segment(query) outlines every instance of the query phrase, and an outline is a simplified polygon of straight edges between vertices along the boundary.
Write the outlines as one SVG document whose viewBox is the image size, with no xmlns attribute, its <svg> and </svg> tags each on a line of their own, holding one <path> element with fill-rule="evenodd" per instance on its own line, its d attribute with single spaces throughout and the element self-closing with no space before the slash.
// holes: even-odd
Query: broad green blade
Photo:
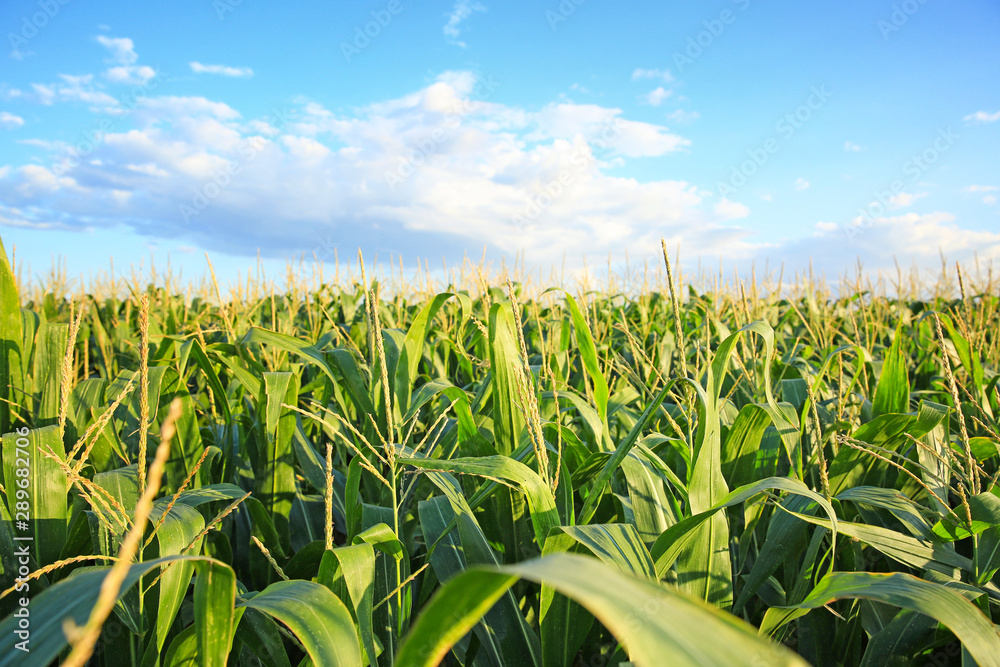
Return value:
<svg viewBox="0 0 1000 667">
<path fill-rule="evenodd" d="M 195 622 L 198 658 L 198 664 L 207 667 L 225 667 L 232 643 L 234 626 L 234 604 L 236 592 L 236 576 L 232 568 L 221 564 L 217 566 L 201 564 L 196 578 L 193 597 L 195 613 Z"/>
<path fill-rule="evenodd" d="M 68 645 L 63 629 L 64 620 L 71 619 L 79 626 L 86 625 L 91 609 L 96 602 L 109 568 L 95 568 L 68 578 L 34 596 L 29 607 L 30 616 L 29 653 L 18 649 L 14 646 L 22 640 L 17 635 L 18 619 L 11 615 L 0 623 L 0 667 L 46 667 Z M 123 598 L 142 576 L 164 565 L 177 561 L 194 561 L 201 572 L 211 568 L 229 568 L 225 564 L 206 557 L 192 556 L 170 556 L 132 565 L 120 589 L 118 599 Z"/>
<path fill-rule="evenodd" d="M 905 413 L 909 411 L 909 382 L 907 368 L 909 361 L 902 348 L 904 338 L 901 325 L 896 329 L 892 345 L 883 360 L 881 374 L 877 384 L 873 401 L 873 416 L 877 417 L 885 414 L 898 413 Z"/>
<path fill-rule="evenodd" d="M 290 667 L 290 662 L 277 623 L 268 615 L 257 610 L 243 607 L 243 614 L 240 620 L 235 633 L 235 639 L 242 642 L 255 654 L 262 664 L 268 667 Z"/>
<path fill-rule="evenodd" d="M 337 593 L 336 586 L 342 585 L 347 591 L 347 600 L 340 596 L 343 602 L 352 604 L 354 620 L 358 625 L 362 646 L 368 656 L 369 664 L 375 665 L 378 653 L 375 647 L 372 614 L 375 579 L 375 554 L 372 545 L 364 542 L 349 546 L 341 547 L 324 553 L 318 581 Z M 337 575 L 329 581 L 325 581 L 325 572 L 333 573 L 335 569 Z"/>
<path fill-rule="evenodd" d="M 588 551 L 607 564 L 614 566 L 639 577 L 655 580 L 655 573 L 653 563 L 634 526 L 627 524 L 604 524 L 583 526 L 561 527 L 552 532 L 547 539 L 543 556 L 570 551 L 577 552 Z M 578 603 L 558 592 L 550 585 L 543 581 L 540 597 L 541 635 L 544 665 L 568 665 L 572 663 L 594 620 L 593 615 Z"/>
<path fill-rule="evenodd" d="M 784 647 L 759 638 L 752 627 L 735 617 L 655 582 L 637 578 L 592 558 L 568 554 L 556 554 L 520 564 L 488 569 L 479 568 L 463 573 L 442 587 L 427 605 L 402 646 L 397 664 L 401 667 L 438 665 L 450 648 L 518 578 L 547 583 L 561 593 L 578 601 L 597 617 L 626 646 L 633 663 L 642 667 L 654 667 L 665 664 L 695 667 L 714 665 L 807 665 L 802 659 Z"/>
<path fill-rule="evenodd" d="M 410 408 L 410 398 L 426 339 L 436 314 L 448 299 L 456 296 L 461 306 L 462 320 L 472 310 L 471 301 L 468 296 L 462 294 L 440 293 L 425 304 L 411 322 L 400 350 L 394 378 L 395 403 L 403 412 Z"/>
<path fill-rule="evenodd" d="M 947 587 L 903 573 L 836 572 L 825 576 L 802 603 L 786 608 L 787 611 L 812 609 L 827 605 L 838 599 L 867 599 L 919 612 L 939 621 L 955 634 L 981 667 L 1000 667 L 1000 636 L 991 621 L 981 610 L 959 593 Z M 771 614 L 777 619 L 781 614 Z"/>
<path fill-rule="evenodd" d="M 303 645 L 315 665 L 335 667 L 358 667 L 362 664 L 361 650 L 356 630 L 349 611 L 342 601 L 324 586 L 310 581 L 296 580 L 277 582 L 251 598 L 240 602 L 239 606 L 264 612 L 287 626 Z"/>
<path fill-rule="evenodd" d="M 67 348 L 69 325 L 49 322 L 42 325 L 37 334 L 33 367 L 35 381 L 34 386 L 37 401 L 36 428 L 58 423 L 60 394 L 63 371 L 63 363 Z M 57 453 L 62 453 L 66 450 L 61 446 Z"/>
<path fill-rule="evenodd" d="M 612 447 L 608 433 L 608 412 L 609 390 L 606 378 L 600 369 L 599 356 L 589 327 L 575 300 L 570 293 L 561 289 L 567 306 L 570 312 L 577 341 L 577 350 L 583 365 L 593 384 L 594 400 L 597 410 L 597 415 L 603 427 L 598 443 L 602 451 L 611 451 Z"/>
<path fill-rule="evenodd" d="M 734 490 L 707 511 L 687 518 L 671 527 L 658 538 L 651 551 L 651 555 L 656 565 L 657 576 L 662 578 L 667 569 L 671 567 L 689 545 L 698 527 L 704 524 L 714 514 L 727 507 L 740 504 L 762 492 L 770 489 L 781 490 L 807 498 L 819 504 L 831 519 L 822 524 L 831 529 L 835 536 L 843 522 L 836 519 L 836 514 L 832 506 L 826 499 L 812 491 L 801 482 L 790 478 L 769 478 Z M 806 515 L 794 514 L 801 517 Z"/>
<path fill-rule="evenodd" d="M 524 421 L 519 408 L 520 402 L 514 368 L 522 364 L 513 314 L 509 304 L 494 304 L 490 311 L 489 331 L 490 335 L 490 357 L 493 388 L 493 414 L 495 441 L 498 452 L 509 456 L 518 446 L 519 435 L 524 426 Z"/>
<path fill-rule="evenodd" d="M 430 563 L 438 580 L 444 584 L 467 569 L 462 543 L 456 530 L 445 535 L 444 530 L 458 517 L 445 496 L 435 496 L 430 500 L 420 502 L 418 507 L 421 528 L 428 543 L 435 545 L 430 557 Z M 480 643 L 480 651 L 494 664 L 501 664 L 505 663 L 504 656 L 512 647 L 510 642 L 501 642 L 497 637 L 497 629 L 507 625 L 506 616 L 516 614 L 520 616 L 516 604 L 507 604 L 501 603 L 486 613 L 482 622 L 476 624 L 473 630 Z"/>
<path fill-rule="evenodd" d="M 523 464 L 506 456 L 497 455 L 486 457 L 471 457 L 447 460 L 410 457 L 406 458 L 400 457 L 399 461 L 425 470 L 452 471 L 486 477 L 497 477 L 514 483 L 523 491 L 528 503 L 537 541 L 540 548 L 544 545 L 544 541 L 550 530 L 559 525 L 559 517 L 551 491 L 538 474 Z"/>
<path fill-rule="evenodd" d="M 12 518 L 15 538 L 29 538 L 30 552 L 37 563 L 47 564 L 58 560 L 67 536 L 69 515 L 67 496 L 70 486 L 68 477 L 57 461 L 47 456 L 47 452 L 64 458 L 63 445 L 57 425 L 36 429 L 21 428 L 2 437 L 4 487 L 7 493 L 9 510 Z"/>
<path fill-rule="evenodd" d="M 937 541 L 923 540 L 892 530 L 877 526 L 838 520 L 836 526 L 838 531 L 870 546 L 885 555 L 909 567 L 933 570 L 950 576 L 955 568 L 973 574 L 973 564 L 970 559 L 955 552 L 952 548 Z M 793 512 L 789 512 L 794 516 L 814 524 L 830 528 L 831 524 L 829 520 Z"/>
<path fill-rule="evenodd" d="M 11 404 L 22 404 L 22 398 L 18 395 L 25 385 L 22 375 L 22 351 L 21 346 L 22 328 L 18 288 L 1 239 L 0 242 L 0 434 L 5 434 L 15 425 L 11 413 Z"/>
<path fill-rule="evenodd" d="M 296 492 L 294 447 L 292 441 L 297 425 L 297 413 L 281 407 L 283 402 L 294 406 L 298 400 L 298 378 L 289 372 L 264 372 L 263 377 L 263 395 L 260 401 L 259 409 L 263 414 L 261 435 L 258 439 L 258 458 L 254 487 L 255 495 L 273 519 L 284 551 L 290 550 L 289 517 Z"/>
<path fill-rule="evenodd" d="M 191 506 L 180 502 L 176 503 L 164 517 L 163 514 L 171 499 L 165 498 L 156 503 L 150 515 L 150 521 L 154 524 L 164 519 L 156 534 L 159 550 L 159 556 L 177 555 L 196 539 L 204 527 L 205 521 L 201 514 Z M 170 629 L 186 595 L 194 569 L 194 563 L 183 561 L 174 564 L 165 570 L 159 582 L 159 592 L 158 611 L 156 615 L 156 641 L 157 649 L 162 651 Z M 198 554 L 201 545 L 200 541 L 195 545 L 193 553 Z"/>
<path fill-rule="evenodd" d="M 625 475 L 635 523 L 644 543 L 651 547 L 661 533 L 676 522 L 676 517 L 667 498 L 663 482 L 651 464 L 634 452 L 630 452 L 628 456 L 623 460 L 622 469 Z"/>
</svg>

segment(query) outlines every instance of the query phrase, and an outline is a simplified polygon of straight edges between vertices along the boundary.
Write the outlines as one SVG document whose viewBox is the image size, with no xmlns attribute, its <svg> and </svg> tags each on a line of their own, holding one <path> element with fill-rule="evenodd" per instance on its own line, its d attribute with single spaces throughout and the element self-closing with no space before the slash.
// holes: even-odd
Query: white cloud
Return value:
<svg viewBox="0 0 1000 667">
<path fill-rule="evenodd" d="M 343 114 L 306 100 L 263 117 L 243 118 L 234 107 L 203 97 L 154 96 L 143 99 L 127 120 L 65 172 L 31 163 L 0 170 L 0 224 L 71 229 L 128 227 L 150 238 L 237 255 L 253 256 L 259 248 L 270 257 L 358 248 L 412 257 L 461 257 L 464 249 L 488 244 L 492 252 L 524 252 L 526 263 L 541 264 L 623 252 L 656 254 L 661 236 L 693 262 L 700 256 L 744 263 L 771 259 L 802 267 L 811 255 L 840 271 L 861 252 L 867 264 L 892 266 L 892 255 L 915 254 L 936 264 L 938 246 L 953 255 L 978 247 L 983 257 L 1000 250 L 1000 234 L 960 229 L 951 214 L 907 215 L 878 219 L 849 243 L 841 227 L 821 222 L 803 238 L 765 243 L 741 222 L 752 213 L 747 205 L 712 196 L 711 192 L 681 179 L 645 181 L 617 175 L 611 168 L 638 156 L 661 156 L 665 164 L 690 143 L 660 125 L 628 120 L 620 109 L 561 102 L 530 110 L 490 101 L 491 89 L 469 72 L 448 72 L 422 89 Z M 71 82 L 64 80 L 51 91 L 55 100 Z M 65 155 L 52 146 L 54 162 Z"/>
<path fill-rule="evenodd" d="M 962 188 L 962 192 L 974 193 L 983 192 L 994 192 L 1000 190 L 1000 187 L 996 186 L 986 185 L 972 185 Z"/>
<path fill-rule="evenodd" d="M 104 72 L 104 77 L 112 83 L 128 85 L 140 85 L 145 83 L 156 76 L 155 70 L 148 66 L 139 66 L 135 64 L 138 59 L 133 40 L 129 38 L 113 38 L 99 35 L 94 39 L 108 50 L 110 57 L 106 60 L 113 65 Z"/>
<path fill-rule="evenodd" d="M 642 79 L 659 79 L 668 83 L 674 81 L 674 78 L 668 70 L 636 68 L 631 75 L 632 80 L 634 81 Z"/>
<path fill-rule="evenodd" d="M 572 139 L 578 135 L 595 144 L 599 152 L 606 150 L 612 154 L 626 157 L 659 156 L 683 149 L 690 145 L 690 141 L 680 136 L 668 133 L 664 127 L 647 123 L 621 119 L 621 109 L 612 109 L 589 104 L 550 104 L 537 113 L 524 114 L 513 126 L 527 127 L 530 131 L 526 138 L 542 140 L 551 138 Z"/>
<path fill-rule="evenodd" d="M 46 106 L 50 106 L 58 102 L 80 102 L 90 105 L 92 110 L 102 110 L 116 105 L 117 101 L 114 97 L 98 89 L 93 82 L 93 75 L 74 76 L 61 74 L 59 82 L 49 84 L 31 83 L 32 92 L 25 95 L 27 99 Z"/>
<path fill-rule="evenodd" d="M 696 111 L 691 111 L 679 109 L 667 115 L 668 119 L 679 123 L 686 124 L 693 122 L 699 118 L 700 118 L 700 113 Z"/>
<path fill-rule="evenodd" d="M 811 256 L 816 261 L 817 269 L 828 272 L 827 277 L 832 279 L 860 260 L 866 269 L 872 271 L 894 271 L 894 262 L 896 258 L 902 263 L 915 262 L 918 266 L 940 270 L 941 254 L 946 255 L 949 262 L 970 260 L 976 253 L 981 260 L 1000 260 L 1000 232 L 964 229 L 955 224 L 955 214 L 940 211 L 926 214 L 908 213 L 865 220 L 858 218 L 843 226 L 827 222 L 817 223 L 812 236 L 785 244 L 782 248 L 782 259 L 795 260 L 800 263 Z"/>
<path fill-rule="evenodd" d="M 24 121 L 23 118 L 5 111 L 0 112 L 0 129 L 4 129 L 9 130 L 18 128 L 24 125 Z"/>
<path fill-rule="evenodd" d="M 459 40 L 461 32 L 461 24 L 471 17 L 474 12 L 484 12 L 488 9 L 483 5 L 473 0 L 457 0 L 450 13 L 447 21 L 443 28 L 443 32 L 448 42 L 461 47 L 466 47 L 465 42 Z"/>
<path fill-rule="evenodd" d="M 253 77 L 253 70 L 248 67 L 234 67 L 222 65 L 205 65 L 195 61 L 189 63 L 191 70 L 196 73 L 216 74 L 228 77 Z"/>
<path fill-rule="evenodd" d="M 800 191 L 803 190 L 808 189 L 811 185 L 809 181 L 801 177 L 796 180 L 795 185 L 795 189 Z"/>
<path fill-rule="evenodd" d="M 996 196 L 990 195 L 986 195 L 982 200 L 985 204 L 990 205 L 995 205 L 998 201 Z"/>
<path fill-rule="evenodd" d="M 301 103 L 278 118 L 244 120 L 230 106 L 202 98 L 149 97 L 129 118 L 134 127 L 114 132 L 60 178 L 50 169 L 29 165 L 13 168 L 0 179 L 0 200 L 12 207 L 35 206 L 65 225 L 130 226 L 142 233 L 237 254 L 310 252 L 329 236 L 345 247 L 380 245 L 411 257 L 485 244 L 504 253 L 526 249 L 528 261 L 544 262 L 611 249 L 655 250 L 661 236 L 683 241 L 687 252 L 750 254 L 749 231 L 730 225 L 749 213 L 744 205 L 709 198 L 681 179 L 646 182 L 607 174 L 609 162 L 635 155 L 666 155 L 687 143 L 658 125 L 626 120 L 620 110 L 587 105 L 555 104 L 533 111 L 489 102 L 485 92 L 473 103 L 477 80 L 467 73 L 450 73 L 420 91 L 342 115 L 314 103 Z"/>
<path fill-rule="evenodd" d="M 901 192 L 889 198 L 890 206 L 894 208 L 905 208 L 911 206 L 913 202 L 928 195 L 926 192 L 920 193 L 913 193 Z"/>
<path fill-rule="evenodd" d="M 156 72 L 152 67 L 146 66 L 116 66 L 108 69 L 104 74 L 107 79 L 114 83 L 130 85 L 137 85 L 145 83 L 156 76 Z"/>
<path fill-rule="evenodd" d="M 858 152 L 862 150 L 861 146 L 850 141 L 846 141 L 844 147 L 845 152 Z"/>
<path fill-rule="evenodd" d="M 765 193 L 759 196 L 764 201 L 769 202 L 769 203 L 773 201 L 773 195 L 770 193 Z"/>
<path fill-rule="evenodd" d="M 731 201 L 727 199 L 722 199 L 713 206 L 713 211 L 723 219 L 732 220 L 747 217 L 750 213 L 749 208 L 743 204 Z"/>
<path fill-rule="evenodd" d="M 662 87 L 658 87 L 650 92 L 644 98 L 647 103 L 653 106 L 659 106 L 666 99 L 672 95 L 673 91 Z"/>
<path fill-rule="evenodd" d="M 1000 120 L 1000 111 L 993 113 L 989 113 L 985 111 L 978 111 L 963 118 L 966 122 L 975 123 L 992 123 Z"/>
<path fill-rule="evenodd" d="M 134 44 L 132 39 L 128 38 L 111 38 L 99 35 L 95 38 L 101 45 L 108 49 L 111 55 L 111 62 L 116 64 L 125 66 L 132 65 L 137 61 L 138 57 L 134 49 Z"/>
</svg>

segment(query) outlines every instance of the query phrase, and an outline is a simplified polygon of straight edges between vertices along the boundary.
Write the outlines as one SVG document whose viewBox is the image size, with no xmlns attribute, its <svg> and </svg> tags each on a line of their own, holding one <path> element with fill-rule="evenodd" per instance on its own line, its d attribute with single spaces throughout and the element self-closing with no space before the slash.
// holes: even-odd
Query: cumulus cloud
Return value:
<svg viewBox="0 0 1000 667">
<path fill-rule="evenodd" d="M 896 258 L 902 263 L 911 261 L 919 266 L 940 268 L 940 258 L 943 253 L 950 262 L 971 260 L 976 253 L 981 260 L 1000 260 L 1000 232 L 964 229 L 956 224 L 956 215 L 946 212 L 938 211 L 924 214 L 910 213 L 866 219 L 858 218 L 847 224 L 820 222 L 816 224 L 812 235 L 783 243 L 779 252 L 765 248 L 758 253 L 758 258 L 799 264 L 812 258 L 817 269 L 826 273 L 828 279 L 836 278 L 842 271 L 860 261 L 868 271 L 893 271 Z"/>
<path fill-rule="evenodd" d="M 964 121 L 971 123 L 992 123 L 1000 120 L 1000 109 L 997 112 L 991 113 L 984 111 L 978 111 L 963 118 Z"/>
<path fill-rule="evenodd" d="M 862 150 L 861 146 L 857 144 L 850 141 L 846 141 L 844 147 L 845 152 L 859 152 Z"/>
<path fill-rule="evenodd" d="M 21 212 L 21 223 L 108 226 L 127 224 L 142 233 L 237 254 L 263 252 L 272 256 L 310 252 L 331 243 L 348 248 L 374 245 L 409 256 L 456 252 L 485 243 L 502 253 L 525 250 L 528 261 L 549 262 L 562 257 L 626 248 L 654 250 L 661 236 L 681 240 L 688 252 L 751 254 L 750 232 L 731 223 L 748 214 L 745 205 L 713 200 L 682 179 L 644 182 L 607 173 L 613 162 L 637 155 L 669 155 L 688 143 L 660 126 L 623 119 L 621 111 L 588 105 L 554 104 L 533 111 L 491 102 L 484 82 L 467 73 L 448 73 L 424 89 L 343 115 L 311 102 L 277 110 L 268 118 L 243 119 L 232 107 L 203 98 L 153 96 L 142 100 L 130 118 L 131 128 L 109 133 L 101 143 L 62 170 L 35 165 L 16 166 L 0 177 L 0 201 Z"/>
<path fill-rule="evenodd" d="M 116 105 L 116 99 L 96 86 L 93 81 L 93 74 L 76 76 L 61 74 L 58 82 L 47 84 L 31 83 L 31 92 L 23 95 L 25 99 L 47 106 L 64 102 L 80 102 L 89 105 L 92 110 L 100 110 Z"/>
<path fill-rule="evenodd" d="M 905 208 L 911 206 L 915 200 L 926 197 L 928 193 L 913 193 L 901 192 L 889 198 L 890 204 L 893 208 Z"/>
<path fill-rule="evenodd" d="M 189 63 L 191 70 L 195 73 L 199 73 L 214 74 L 229 77 L 240 78 L 253 76 L 253 70 L 248 67 L 234 67 L 222 65 L 207 65 L 194 61 Z"/>
<path fill-rule="evenodd" d="M 668 70 L 635 68 L 631 76 L 633 81 L 644 79 L 658 79 L 668 83 L 674 81 L 674 78 Z"/>
<path fill-rule="evenodd" d="M 852 265 L 856 255 L 891 263 L 892 252 L 936 259 L 939 246 L 948 253 L 978 247 L 982 254 L 1000 249 L 1000 234 L 960 229 L 951 214 L 907 215 L 876 219 L 849 242 L 842 227 L 822 222 L 806 238 L 763 242 L 744 222 L 752 212 L 746 204 L 721 199 L 683 179 L 642 180 L 622 175 L 615 168 L 636 157 L 659 157 L 666 165 L 691 142 L 660 125 L 627 119 L 621 109 L 563 102 L 528 109 L 492 101 L 499 83 L 464 72 L 448 72 L 421 89 L 344 113 L 307 100 L 273 109 L 265 116 L 245 118 L 237 109 L 213 99 L 151 94 L 139 100 L 126 122 L 113 128 L 94 146 L 37 145 L 53 158 L 0 168 L 0 224 L 71 229 L 127 227 L 152 238 L 238 255 L 279 257 L 300 254 L 331 257 L 333 248 L 397 253 L 406 257 L 461 257 L 466 248 L 487 245 L 497 253 L 523 252 L 525 261 L 539 265 L 611 252 L 656 253 L 662 238 L 690 259 L 724 257 L 733 262 L 770 261 L 803 265 L 812 255 L 837 268 Z M 89 91 L 90 79 L 62 80 L 48 91 L 53 100 L 62 100 L 66 90 Z"/>
<path fill-rule="evenodd" d="M 5 111 L 0 112 L 0 129 L 4 129 L 9 130 L 18 128 L 24 125 L 24 121 L 23 118 Z"/>
<path fill-rule="evenodd" d="M 141 84 L 145 83 L 156 76 L 156 72 L 152 67 L 146 66 L 116 66 L 106 70 L 104 75 L 110 81 L 114 83 L 132 85 Z"/>
<path fill-rule="evenodd" d="M 802 177 L 796 179 L 795 185 L 795 189 L 800 191 L 803 190 L 808 189 L 811 185 L 809 181 Z"/>
<path fill-rule="evenodd" d="M 1000 190 L 1000 186 L 984 185 L 971 185 L 962 189 L 963 192 L 973 193 L 988 192 L 992 192 Z"/>
<path fill-rule="evenodd" d="M 134 43 L 132 39 L 128 38 L 113 38 L 102 35 L 98 35 L 95 40 L 106 48 L 110 54 L 110 61 L 116 64 L 125 66 L 134 64 L 137 60 L 138 56 L 134 49 Z"/>
<path fill-rule="evenodd" d="M 461 32 L 461 24 L 471 17 L 475 12 L 484 12 L 488 9 L 483 5 L 473 0 L 457 0 L 451 11 L 448 15 L 448 19 L 443 28 L 443 32 L 448 42 L 461 47 L 466 47 L 466 43 L 459 39 Z"/>
<path fill-rule="evenodd" d="M 661 86 L 649 92 L 644 98 L 646 102 L 652 106 L 659 106 L 665 100 L 672 95 L 672 91 Z"/>
<path fill-rule="evenodd" d="M 104 77 L 113 83 L 130 85 L 143 84 L 156 76 L 155 70 L 148 66 L 137 66 L 138 57 L 132 38 L 116 38 L 98 35 L 95 40 L 109 51 L 107 62 L 113 65 L 104 72 Z"/>
<path fill-rule="evenodd" d="M 699 118 L 700 118 L 700 112 L 678 109 L 667 115 L 668 119 L 679 123 L 686 124 L 693 122 Z"/>
</svg>

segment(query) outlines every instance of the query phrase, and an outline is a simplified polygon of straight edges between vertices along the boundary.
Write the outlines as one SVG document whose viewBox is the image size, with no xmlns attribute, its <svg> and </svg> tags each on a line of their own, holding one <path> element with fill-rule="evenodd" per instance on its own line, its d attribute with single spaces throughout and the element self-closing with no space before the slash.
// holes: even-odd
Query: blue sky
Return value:
<svg viewBox="0 0 1000 667">
<path fill-rule="evenodd" d="M 909 264 L 937 268 L 941 251 L 951 260 L 1000 258 L 1000 5 L 991 0 L 948 3 L 938 0 L 765 3 L 754 0 L 629 4 L 582 0 L 529 3 L 484 0 L 266 3 L 261 0 L 180 0 L 156 3 L 7 0 L 0 8 L 0 236 L 37 275 L 63 256 L 72 276 L 154 260 L 200 276 L 206 250 L 225 280 L 255 263 L 258 249 L 273 276 L 292 257 L 366 256 L 454 264 L 464 257 L 523 255 L 528 265 L 599 263 L 655 257 L 662 237 L 690 263 L 803 267 L 809 262 L 835 276 L 861 262 L 871 270 Z"/>
</svg>

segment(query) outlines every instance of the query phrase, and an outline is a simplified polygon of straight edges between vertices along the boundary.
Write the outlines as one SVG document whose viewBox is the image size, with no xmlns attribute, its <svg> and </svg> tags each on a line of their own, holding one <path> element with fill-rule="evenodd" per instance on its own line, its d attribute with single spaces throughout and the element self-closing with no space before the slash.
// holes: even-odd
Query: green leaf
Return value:
<svg viewBox="0 0 1000 667">
<path fill-rule="evenodd" d="M 519 435 L 524 426 L 524 420 L 518 407 L 520 403 L 517 390 L 517 383 L 514 368 L 522 364 L 514 319 L 510 305 L 497 303 L 490 308 L 489 334 L 493 409 L 494 432 L 497 451 L 501 454 L 508 455 L 517 449 Z"/>
<path fill-rule="evenodd" d="M 220 563 L 214 566 L 201 566 L 195 581 L 194 596 L 195 622 L 198 658 L 198 664 L 208 667 L 225 667 L 232 643 L 234 620 L 234 604 L 236 592 L 236 574 L 231 568 Z"/>
<path fill-rule="evenodd" d="M 593 384 L 595 402 L 598 417 L 603 426 L 599 443 L 602 451 L 612 451 L 611 443 L 608 434 L 608 412 L 609 390 L 607 382 L 600 368 L 599 357 L 590 329 L 576 301 L 568 291 L 558 290 L 563 292 L 565 302 L 570 312 L 577 340 L 577 349 L 584 367 Z"/>
<path fill-rule="evenodd" d="M 239 607 L 258 610 L 265 613 L 286 625 L 303 645 L 315 665 L 335 667 L 358 667 L 362 664 L 361 649 L 350 613 L 344 603 L 326 587 L 310 581 L 297 580 L 278 582 L 269 586 L 263 591 L 239 603 Z"/>
<path fill-rule="evenodd" d="M 24 385 L 22 374 L 22 353 L 21 346 L 22 328 L 18 288 L 1 239 L 0 241 L 0 434 L 5 434 L 14 427 L 11 404 L 17 405 L 23 403 L 19 394 Z"/>
<path fill-rule="evenodd" d="M 425 607 L 401 648 L 397 665 L 401 667 L 438 665 L 452 646 L 518 578 L 547 583 L 561 593 L 578 601 L 599 619 L 626 647 L 633 662 L 644 667 L 662 665 L 667 655 L 671 665 L 698 667 L 705 665 L 807 665 L 802 659 L 783 647 L 760 639 L 752 627 L 735 617 L 655 582 L 635 577 L 595 559 L 569 554 L 554 554 L 537 560 L 496 568 L 478 568 L 465 572 L 443 586 Z"/>
<path fill-rule="evenodd" d="M 903 573 L 836 572 L 826 575 L 802 603 L 785 608 L 786 611 L 812 609 L 827 605 L 838 599 L 867 599 L 919 612 L 937 620 L 954 633 L 981 667 L 1000 667 L 1000 638 L 992 622 L 971 602 L 959 593 L 944 586 Z M 775 610 L 771 617 L 781 618 L 780 610 Z M 778 627 L 770 624 L 769 629 Z"/>
<path fill-rule="evenodd" d="M 33 597 L 29 606 L 30 619 L 30 652 L 26 653 L 14 647 L 21 640 L 15 633 L 19 620 L 12 615 L 0 622 L 0 667 L 46 667 L 68 645 L 63 629 L 64 620 L 71 619 L 79 626 L 84 626 L 100 593 L 101 586 L 110 568 L 102 567 L 92 569 L 69 577 Z M 194 561 L 201 572 L 213 568 L 229 568 L 223 563 L 201 556 L 170 556 L 132 565 L 123 582 L 117 599 L 122 599 L 138 581 L 140 577 L 162 566 L 179 561 Z"/>
<path fill-rule="evenodd" d="M 894 413 L 905 413 L 909 411 L 909 382 L 907 368 L 909 360 L 902 350 L 902 344 L 904 339 L 901 322 L 895 332 L 892 344 L 883 360 L 882 368 L 873 400 L 873 416 L 877 417 L 882 415 Z"/>
<path fill-rule="evenodd" d="M 362 541 L 351 546 L 341 547 L 324 553 L 318 581 L 337 593 L 336 587 L 343 586 L 347 591 L 347 599 L 341 598 L 345 603 L 349 601 L 353 607 L 354 612 L 353 616 L 358 625 L 362 645 L 367 654 L 370 666 L 376 664 L 377 651 L 375 647 L 372 614 L 375 583 L 375 554 L 372 545 Z"/>
<path fill-rule="evenodd" d="M 34 359 L 33 370 L 35 381 L 35 391 L 37 403 L 35 426 L 40 427 L 58 423 L 60 395 L 63 370 L 63 362 L 67 348 L 69 324 L 46 322 L 38 329 Z M 61 444 L 56 453 L 62 453 L 66 450 Z"/>
<path fill-rule="evenodd" d="M 58 560 L 67 536 L 69 515 L 67 496 L 70 486 L 68 477 L 57 461 L 45 455 L 49 451 L 60 457 L 65 456 L 58 426 L 46 426 L 36 429 L 19 428 L 16 432 L 6 433 L 2 439 L 4 487 L 7 491 L 9 510 L 14 521 L 27 521 L 28 533 L 32 538 L 32 553 L 38 563 L 47 564 Z M 25 530 L 17 529 L 14 535 L 25 536 Z"/>
<path fill-rule="evenodd" d="M 264 372 L 263 377 L 263 395 L 260 402 L 260 410 L 264 413 L 262 436 L 258 439 L 260 452 L 255 473 L 255 495 L 272 518 L 283 548 L 286 552 L 290 550 L 290 538 L 289 517 L 296 492 L 293 437 L 297 424 L 297 415 L 292 411 L 281 407 L 283 402 L 295 406 L 298 398 L 298 377 L 289 372 Z"/>
<path fill-rule="evenodd" d="M 807 498 L 819 504 L 831 519 L 824 524 L 836 534 L 843 522 L 836 519 L 836 514 L 832 506 L 826 499 L 812 491 L 801 482 L 790 478 L 769 478 L 736 489 L 708 510 L 685 519 L 668 529 L 658 538 L 651 551 L 651 555 L 655 563 L 657 576 L 662 578 L 667 569 L 673 565 L 683 551 L 689 547 L 690 541 L 694 536 L 694 531 L 715 513 L 725 508 L 739 504 L 769 489 L 781 490 Z M 804 519 L 805 515 L 794 514 Z"/>
<path fill-rule="evenodd" d="M 962 525 L 951 515 L 947 515 L 933 526 L 933 533 L 942 540 L 950 542 L 978 534 L 992 527 L 1000 526 L 1000 499 L 992 493 L 987 492 L 976 495 L 968 499 L 972 522 L 971 526 Z M 964 510 L 958 509 L 956 511 L 961 519 L 965 520 Z"/>
<path fill-rule="evenodd" d="M 457 297 L 461 306 L 464 320 L 466 312 L 471 312 L 471 301 L 468 296 L 462 294 L 440 293 L 425 304 L 411 322 L 400 350 L 394 378 L 394 391 L 398 407 L 404 411 L 409 408 L 412 388 L 417 376 L 417 372 L 423 349 L 434 317 L 447 300 L 453 297 Z"/>
<path fill-rule="evenodd" d="M 158 650 L 162 650 L 172 625 L 185 597 L 194 569 L 194 562 L 183 561 L 174 564 L 165 570 L 159 582 L 159 592 L 158 611 L 156 615 L 156 644 Z M 178 502 L 170 509 L 156 533 L 160 557 L 180 554 L 200 534 L 205 524 L 204 519 L 198 511 L 189 505 Z M 150 519 L 154 524 L 159 521 L 171 499 L 165 498 L 157 502 L 150 514 Z M 195 546 L 195 554 L 200 548 L 200 543 Z"/>
<path fill-rule="evenodd" d="M 667 498 L 662 479 L 656 474 L 652 464 L 631 451 L 623 461 L 622 468 L 625 475 L 635 523 L 644 543 L 651 547 L 661 533 L 676 522 L 676 517 Z"/>
<path fill-rule="evenodd" d="M 520 462 L 506 456 L 497 455 L 485 457 L 470 457 L 446 460 L 410 457 L 400 457 L 398 461 L 423 469 L 445 471 L 451 471 L 488 477 L 497 477 L 515 483 L 524 493 L 530 509 L 532 522 L 539 547 L 544 546 L 544 541 L 550 530 L 559 525 L 559 517 L 551 491 L 538 474 Z"/>
</svg>

